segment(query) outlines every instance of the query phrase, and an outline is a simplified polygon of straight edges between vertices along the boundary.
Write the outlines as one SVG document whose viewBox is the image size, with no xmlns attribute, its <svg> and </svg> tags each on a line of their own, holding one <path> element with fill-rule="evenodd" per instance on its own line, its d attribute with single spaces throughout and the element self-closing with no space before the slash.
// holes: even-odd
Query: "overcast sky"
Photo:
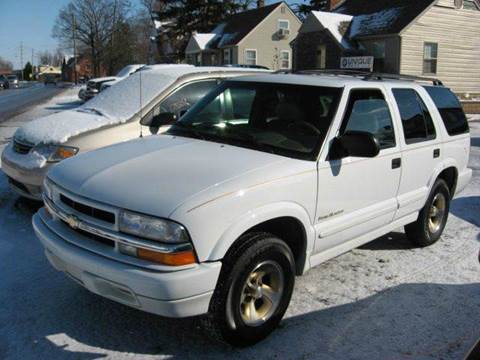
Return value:
<svg viewBox="0 0 480 360">
<path fill-rule="evenodd" d="M 69 3 L 70 0 L 0 0 L 0 56 L 12 62 L 15 68 L 20 68 L 20 63 L 21 45 L 23 45 L 23 62 L 32 61 L 32 50 L 34 51 L 34 64 L 37 64 L 38 59 L 35 55 L 37 51 L 49 50 L 54 51 L 57 47 L 57 41 L 51 37 L 52 28 L 56 17 L 60 8 Z M 287 3 L 293 4 L 307 2 L 304 0 L 291 0 Z M 131 0 L 132 4 L 138 4 L 138 0 Z M 277 0 L 270 0 L 266 4 L 275 2 Z M 71 49 L 64 52 L 71 52 Z"/>
</svg>

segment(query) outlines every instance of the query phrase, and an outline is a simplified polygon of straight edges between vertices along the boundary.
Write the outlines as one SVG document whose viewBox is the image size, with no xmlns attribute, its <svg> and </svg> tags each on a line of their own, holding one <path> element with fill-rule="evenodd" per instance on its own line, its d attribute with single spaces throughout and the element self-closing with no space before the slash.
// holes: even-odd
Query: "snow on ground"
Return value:
<svg viewBox="0 0 480 360">
<path fill-rule="evenodd" d="M 204 337 L 196 319 L 167 319 L 141 312 L 90 293 L 49 265 L 31 227 L 31 217 L 39 205 L 20 199 L 8 190 L 5 177 L 0 173 L 0 338 L 0 359 L 69 359 L 113 358 L 124 359 L 176 358 L 183 359 L 211 358 L 248 359 L 255 358 L 306 359 L 460 359 L 480 336 L 480 266 L 478 260 L 480 233 L 480 119 L 471 122 L 472 146 L 470 165 L 474 170 L 474 177 L 468 188 L 453 201 L 449 220 L 442 240 L 429 248 L 419 249 L 412 246 L 401 231 L 393 232 L 369 244 L 324 263 L 297 280 L 290 308 L 279 329 L 263 342 L 247 349 L 236 349 L 210 341 Z M 45 106 L 23 115 L 22 119 L 11 120 L 15 124 L 49 110 Z M 59 109 L 58 101 L 53 99 L 48 107 Z"/>
</svg>

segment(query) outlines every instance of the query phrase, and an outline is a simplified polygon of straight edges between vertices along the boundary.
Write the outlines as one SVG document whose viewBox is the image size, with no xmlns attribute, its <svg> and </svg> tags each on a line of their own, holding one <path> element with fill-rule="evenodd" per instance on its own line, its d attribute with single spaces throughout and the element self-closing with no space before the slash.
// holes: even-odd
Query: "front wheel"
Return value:
<svg viewBox="0 0 480 360">
<path fill-rule="evenodd" d="M 220 277 L 210 305 L 210 310 L 204 321 L 207 330 L 216 338 L 237 346 L 244 346 L 251 345 L 267 337 L 277 326 L 281 320 L 289 304 L 293 290 L 295 278 L 295 268 L 293 255 L 287 244 L 280 239 L 270 234 L 262 233 L 244 235 L 240 240 L 242 244 L 224 259 Z"/>
<path fill-rule="evenodd" d="M 438 241 L 443 231 L 447 221 L 449 211 L 450 199 L 451 198 L 449 189 L 446 183 L 443 179 L 437 179 L 435 183 L 424 207 L 420 212 L 417 221 L 405 226 L 405 231 L 408 239 L 415 243 L 417 245 L 422 247 L 431 245 Z"/>
</svg>

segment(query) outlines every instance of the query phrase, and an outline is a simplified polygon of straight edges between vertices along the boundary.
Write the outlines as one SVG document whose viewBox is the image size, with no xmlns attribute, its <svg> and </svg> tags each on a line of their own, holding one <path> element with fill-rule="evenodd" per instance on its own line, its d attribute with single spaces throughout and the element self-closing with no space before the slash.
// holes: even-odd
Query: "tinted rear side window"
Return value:
<svg viewBox="0 0 480 360">
<path fill-rule="evenodd" d="M 461 105 L 457 98 L 449 89 L 440 87 L 427 86 L 425 88 L 431 97 L 438 109 L 440 113 L 445 126 L 449 135 L 455 135 L 469 132 L 468 122 Z"/>
<path fill-rule="evenodd" d="M 411 89 L 393 89 L 392 91 L 398 106 L 401 117 L 405 140 L 407 144 L 419 142 L 433 139 L 436 137 L 435 130 L 431 116 L 426 106 L 416 92 Z"/>
</svg>

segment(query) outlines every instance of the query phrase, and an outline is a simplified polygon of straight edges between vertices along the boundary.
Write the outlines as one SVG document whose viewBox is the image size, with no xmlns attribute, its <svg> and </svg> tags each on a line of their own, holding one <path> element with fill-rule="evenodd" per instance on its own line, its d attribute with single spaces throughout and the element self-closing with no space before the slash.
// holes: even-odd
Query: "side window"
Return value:
<svg viewBox="0 0 480 360">
<path fill-rule="evenodd" d="M 425 86 L 425 88 L 434 102 L 439 111 L 448 134 L 452 136 L 469 132 L 469 128 L 467 119 L 460 103 L 456 96 L 447 88 L 441 87 Z"/>
<path fill-rule="evenodd" d="M 217 80 L 208 80 L 206 81 L 197 81 L 186 85 L 182 87 L 170 95 L 166 98 L 159 104 L 160 108 L 160 112 L 171 112 L 177 114 L 181 114 L 187 110 L 199 100 L 203 97 L 211 90 L 216 87 L 218 83 Z"/>
<path fill-rule="evenodd" d="M 164 99 L 145 115 L 143 119 L 150 119 L 157 114 L 164 112 L 172 112 L 179 117 L 193 105 L 203 97 L 211 90 L 218 85 L 218 80 L 206 80 L 204 81 L 199 81 L 190 83 L 178 89 Z"/>
<path fill-rule="evenodd" d="M 436 137 L 434 125 L 430 114 L 425 104 L 415 90 L 411 89 L 392 89 L 401 117 L 404 135 L 406 143 L 409 144 L 433 139 Z"/>
<path fill-rule="evenodd" d="M 391 114 L 383 94 L 380 90 L 363 89 L 361 90 L 351 90 L 349 99 L 341 130 L 340 131 L 341 135 L 347 131 L 362 131 L 371 133 L 378 139 L 381 149 L 391 148 L 395 146 L 395 138 Z"/>
</svg>

